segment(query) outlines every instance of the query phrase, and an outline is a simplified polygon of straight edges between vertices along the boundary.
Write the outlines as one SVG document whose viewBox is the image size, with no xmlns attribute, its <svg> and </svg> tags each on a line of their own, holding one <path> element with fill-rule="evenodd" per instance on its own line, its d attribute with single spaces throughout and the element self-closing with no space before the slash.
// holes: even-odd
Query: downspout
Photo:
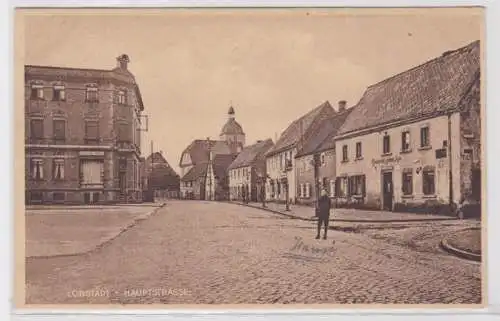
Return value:
<svg viewBox="0 0 500 321">
<path fill-rule="evenodd" d="M 447 149 L 448 157 L 449 165 L 448 163 L 449 169 L 449 202 L 450 210 L 454 211 L 453 204 L 454 206 L 453 197 L 453 176 L 452 165 L 453 165 L 452 161 L 451 136 L 451 117 L 452 113 L 450 112 L 447 114 L 448 118 L 448 138 Z"/>
</svg>

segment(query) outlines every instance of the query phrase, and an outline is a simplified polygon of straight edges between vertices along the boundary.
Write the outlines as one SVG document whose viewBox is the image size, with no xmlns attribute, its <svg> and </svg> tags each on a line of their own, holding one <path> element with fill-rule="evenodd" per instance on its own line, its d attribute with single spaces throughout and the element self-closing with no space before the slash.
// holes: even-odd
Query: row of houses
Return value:
<svg viewBox="0 0 500 321">
<path fill-rule="evenodd" d="M 228 121 L 221 132 L 220 140 L 196 140 L 182 153 L 180 165 L 183 170 L 181 181 L 181 195 L 187 198 L 244 200 L 255 201 L 263 200 L 293 204 L 314 204 L 321 189 L 326 190 L 337 206 L 392 210 L 432 209 L 438 211 L 470 199 L 480 201 L 481 195 L 480 52 L 480 42 L 476 41 L 464 47 L 446 52 L 432 60 L 381 81 L 368 87 L 359 101 L 351 107 L 342 99 L 335 108 L 327 101 L 291 123 L 274 143 L 270 138 L 245 147 L 245 134 L 234 118 L 234 108 L 230 108 Z"/>
</svg>

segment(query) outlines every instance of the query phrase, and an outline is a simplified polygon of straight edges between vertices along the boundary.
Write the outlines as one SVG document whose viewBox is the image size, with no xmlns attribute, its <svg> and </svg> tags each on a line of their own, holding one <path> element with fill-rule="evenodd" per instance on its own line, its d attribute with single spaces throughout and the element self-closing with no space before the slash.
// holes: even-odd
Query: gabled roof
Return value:
<svg viewBox="0 0 500 321">
<path fill-rule="evenodd" d="M 208 163 L 206 162 L 202 162 L 204 163 L 199 163 L 193 166 L 181 179 L 181 181 L 192 181 L 196 180 L 201 177 L 205 177 L 206 176 Z"/>
<path fill-rule="evenodd" d="M 468 89 L 480 67 L 480 44 L 478 40 L 466 46 L 455 50 L 445 52 L 440 56 L 427 62 L 368 87 L 358 104 L 339 130 L 338 135 L 356 131 L 405 119 L 441 113 L 456 108 L 463 95 Z"/>
<path fill-rule="evenodd" d="M 311 130 L 311 126 L 317 118 L 317 117 L 326 112 L 332 114 L 336 112 L 334 110 L 328 101 L 327 101 L 322 104 L 301 117 L 290 124 L 288 128 L 282 133 L 280 137 L 276 143 L 266 154 L 266 156 L 271 156 L 275 154 L 285 150 L 294 147 L 298 143 L 302 136 L 307 135 Z"/>
<path fill-rule="evenodd" d="M 318 126 L 317 130 L 313 133 L 308 141 L 306 141 L 302 149 L 297 152 L 296 158 L 323 151 L 332 149 L 336 146 L 333 138 L 337 133 L 337 132 L 353 109 L 354 108 L 349 108 L 344 111 L 336 113 L 327 118 Z"/>
<path fill-rule="evenodd" d="M 181 155 L 181 158 L 178 165 L 182 166 L 182 156 L 185 153 L 189 153 L 191 160 L 192 164 L 197 164 L 201 162 L 208 162 L 209 158 L 209 153 L 210 149 L 214 154 L 230 154 L 231 152 L 229 147 L 225 141 L 215 140 L 194 140 L 183 152 Z"/>
<path fill-rule="evenodd" d="M 252 145 L 246 147 L 242 150 L 238 156 L 231 164 L 228 169 L 229 170 L 245 166 L 251 166 L 255 161 L 264 156 L 267 151 L 273 146 L 273 141 L 270 139 L 265 139 L 267 140 L 260 141 Z"/>
<path fill-rule="evenodd" d="M 213 161 L 212 159 L 214 175 L 219 178 L 224 178 L 227 174 L 227 170 L 230 165 L 235 159 L 237 155 L 233 154 L 228 155 L 220 154 L 219 155 L 215 155 Z"/>
<path fill-rule="evenodd" d="M 154 166 L 155 168 L 160 167 L 164 168 L 168 174 L 174 176 L 179 176 L 176 172 L 170 165 L 161 152 L 154 152 L 153 154 L 149 155 L 146 159 L 146 163 L 147 163 L 149 167 Z"/>
</svg>

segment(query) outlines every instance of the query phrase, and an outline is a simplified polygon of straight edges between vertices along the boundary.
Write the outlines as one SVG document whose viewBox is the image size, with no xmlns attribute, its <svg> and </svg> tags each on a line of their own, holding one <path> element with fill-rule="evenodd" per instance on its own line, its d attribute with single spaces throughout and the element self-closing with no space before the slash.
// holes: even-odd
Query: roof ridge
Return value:
<svg viewBox="0 0 500 321">
<path fill-rule="evenodd" d="M 471 49 L 477 44 L 479 44 L 480 40 L 476 40 L 466 45 L 456 49 L 445 51 L 440 55 L 431 59 L 425 61 L 417 65 L 393 75 L 378 82 L 368 86 L 367 89 L 380 85 L 388 81 L 393 79 L 406 73 L 423 67 L 438 60 L 442 59 L 451 55 L 451 54 L 455 54 L 466 50 Z"/>
</svg>

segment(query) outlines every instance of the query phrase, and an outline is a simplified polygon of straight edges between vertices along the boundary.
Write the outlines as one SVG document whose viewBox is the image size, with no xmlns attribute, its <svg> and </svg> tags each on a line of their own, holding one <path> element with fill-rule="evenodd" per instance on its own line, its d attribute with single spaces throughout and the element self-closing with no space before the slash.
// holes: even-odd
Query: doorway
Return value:
<svg viewBox="0 0 500 321">
<path fill-rule="evenodd" d="M 383 193 L 382 198 L 383 202 L 382 207 L 383 210 L 392 211 L 393 207 L 393 177 L 392 172 L 383 172 L 382 175 L 382 189 Z"/>
</svg>

